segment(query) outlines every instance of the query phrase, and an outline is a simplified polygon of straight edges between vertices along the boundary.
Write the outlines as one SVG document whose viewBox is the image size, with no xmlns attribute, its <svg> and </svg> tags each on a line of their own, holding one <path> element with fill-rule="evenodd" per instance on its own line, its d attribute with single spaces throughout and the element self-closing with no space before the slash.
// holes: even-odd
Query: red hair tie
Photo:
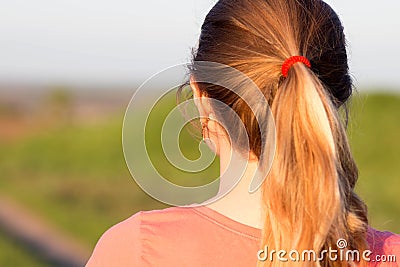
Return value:
<svg viewBox="0 0 400 267">
<path fill-rule="evenodd" d="M 310 68 L 311 67 L 311 63 L 310 62 L 306 57 L 302 56 L 293 56 L 285 60 L 285 61 L 282 66 L 282 75 L 286 78 L 288 74 L 289 70 L 294 64 L 299 62 L 303 63 L 308 67 Z"/>
</svg>

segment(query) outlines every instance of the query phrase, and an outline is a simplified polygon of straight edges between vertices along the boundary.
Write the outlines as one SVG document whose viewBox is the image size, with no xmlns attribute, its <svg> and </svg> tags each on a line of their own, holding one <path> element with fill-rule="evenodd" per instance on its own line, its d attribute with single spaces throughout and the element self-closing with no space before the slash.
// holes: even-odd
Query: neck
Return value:
<svg viewBox="0 0 400 267">
<path fill-rule="evenodd" d="M 232 179 L 229 174 L 233 174 L 237 175 L 237 172 L 233 171 L 229 171 L 228 167 L 231 168 L 235 168 L 235 166 L 243 166 L 247 165 L 244 171 L 242 169 L 238 171 L 243 173 L 240 180 L 234 188 L 222 198 L 206 206 L 234 220 L 246 225 L 257 228 L 262 228 L 261 207 L 261 191 L 260 189 L 251 194 L 248 191 L 250 183 L 257 169 L 258 164 L 257 160 L 249 161 L 243 158 L 236 154 L 231 155 L 230 151 L 229 153 L 220 153 L 220 175 L 221 179 L 220 184 L 220 191 L 233 184 L 227 179 Z"/>
</svg>

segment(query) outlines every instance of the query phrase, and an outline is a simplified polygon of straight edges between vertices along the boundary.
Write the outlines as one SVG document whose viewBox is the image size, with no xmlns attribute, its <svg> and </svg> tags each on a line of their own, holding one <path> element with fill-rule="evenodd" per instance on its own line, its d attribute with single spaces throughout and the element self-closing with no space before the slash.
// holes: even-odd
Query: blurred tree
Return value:
<svg viewBox="0 0 400 267">
<path fill-rule="evenodd" d="M 48 94 L 46 98 L 46 103 L 45 108 L 47 116 L 46 116 L 49 120 L 49 122 L 55 126 L 68 126 L 72 124 L 74 120 L 73 105 L 73 94 L 69 87 L 63 86 L 55 86 L 50 89 Z"/>
</svg>

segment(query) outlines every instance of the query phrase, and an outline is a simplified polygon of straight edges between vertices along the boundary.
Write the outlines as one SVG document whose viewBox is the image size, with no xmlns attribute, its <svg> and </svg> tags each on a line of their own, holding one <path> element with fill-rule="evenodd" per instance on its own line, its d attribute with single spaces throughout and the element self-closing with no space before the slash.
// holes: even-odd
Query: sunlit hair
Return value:
<svg viewBox="0 0 400 267">
<path fill-rule="evenodd" d="M 367 250 L 366 234 L 368 225 L 366 206 L 353 191 L 358 177 L 358 170 L 351 154 L 342 117 L 338 114 L 341 107 L 347 115 L 346 102 L 352 93 L 352 82 L 348 72 L 345 38 L 340 20 L 330 6 L 318 0 L 220 0 L 210 11 L 203 24 L 199 44 L 190 67 L 191 74 L 195 79 L 203 75 L 198 70 L 197 63 L 203 61 L 217 62 L 235 68 L 249 77 L 262 91 L 271 106 L 276 126 L 276 152 L 271 171 L 262 186 L 265 222 L 260 249 L 267 245 L 271 249 L 291 251 L 292 249 L 321 251 L 330 248 L 335 249 L 337 240 L 341 238 L 348 240 L 348 249 Z M 202 94 L 223 102 L 236 111 L 245 125 L 251 150 L 260 159 L 269 150 L 261 146 L 260 129 L 252 112 L 239 96 L 220 86 L 198 82 Z M 259 266 L 348 266 L 355 263 L 325 259 L 319 262 L 293 262 L 285 263 L 278 260 L 259 262 Z M 304 56 L 310 60 L 312 67 L 308 68 L 303 63 L 295 64 L 289 71 L 287 78 L 283 78 L 281 72 L 282 63 L 288 58 L 297 55 Z M 216 112 L 218 120 L 226 120 L 221 112 Z"/>
</svg>

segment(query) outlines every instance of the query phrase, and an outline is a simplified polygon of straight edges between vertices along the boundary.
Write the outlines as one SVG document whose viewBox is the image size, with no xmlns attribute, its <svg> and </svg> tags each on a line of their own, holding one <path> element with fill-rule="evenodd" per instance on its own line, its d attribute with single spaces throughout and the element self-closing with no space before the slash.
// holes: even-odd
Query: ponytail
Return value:
<svg viewBox="0 0 400 267">
<path fill-rule="evenodd" d="M 352 191 L 357 175 L 357 170 L 349 150 L 345 131 L 342 125 L 337 111 L 323 85 L 311 70 L 302 64 L 294 64 L 288 76 L 280 85 L 276 93 L 272 106 L 276 127 L 277 137 L 276 152 L 271 171 L 263 185 L 263 202 L 266 215 L 263 236 L 263 245 L 277 251 L 282 250 L 288 252 L 295 248 L 300 254 L 305 250 L 313 250 L 318 258 L 323 249 L 337 249 L 336 242 L 340 239 L 344 239 L 350 244 L 346 249 L 357 248 L 366 248 L 365 235 L 367 227 L 366 211 L 362 203 Z M 321 261 L 291 262 L 290 266 L 297 264 L 301 266 L 349 266 L 347 262 L 340 261 L 330 262 L 326 257 Z M 281 266 L 285 262 L 273 261 L 266 261 L 260 266 Z"/>
</svg>

